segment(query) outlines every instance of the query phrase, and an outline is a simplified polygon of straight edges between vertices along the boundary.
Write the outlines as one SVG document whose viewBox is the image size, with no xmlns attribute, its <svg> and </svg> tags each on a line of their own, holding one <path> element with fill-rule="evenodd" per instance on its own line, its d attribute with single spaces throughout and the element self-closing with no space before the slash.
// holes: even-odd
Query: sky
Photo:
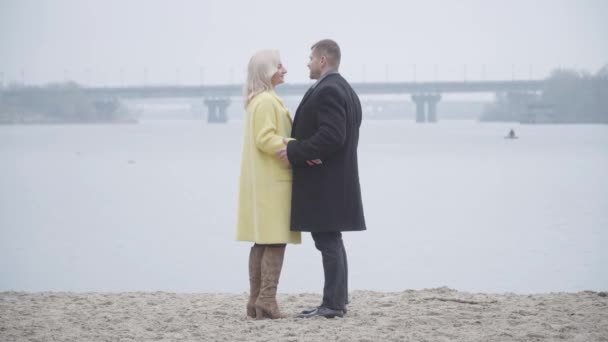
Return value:
<svg viewBox="0 0 608 342">
<path fill-rule="evenodd" d="M 340 44 L 342 51 L 341 73 L 352 82 L 517 79 L 544 78 L 555 68 L 572 68 L 595 72 L 608 62 L 608 1 L 594 0 L 483 1 L 479 0 L 441 1 L 376 0 L 372 1 L 289 1 L 267 0 L 250 1 L 210 0 L 189 1 L 131 0 L 0 0 L 0 83 L 42 84 L 70 80 L 86 85 L 103 86 L 173 84 L 184 85 L 242 83 L 249 57 L 258 49 L 275 48 L 280 50 L 283 63 L 289 71 L 285 79 L 289 83 L 309 82 L 306 66 L 312 43 L 324 38 L 332 38 Z"/>
</svg>

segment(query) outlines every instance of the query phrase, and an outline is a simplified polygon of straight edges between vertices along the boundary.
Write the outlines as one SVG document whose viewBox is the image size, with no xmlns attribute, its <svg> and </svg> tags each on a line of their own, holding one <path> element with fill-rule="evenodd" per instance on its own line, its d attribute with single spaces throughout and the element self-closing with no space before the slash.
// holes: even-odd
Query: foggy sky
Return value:
<svg viewBox="0 0 608 342">
<path fill-rule="evenodd" d="M 608 2 L 600 0 L 569 1 L 547 0 L 484 1 L 478 0 L 444 1 L 404 1 L 378 0 L 363 2 L 316 0 L 294 2 L 273 0 L 249 1 L 211 0 L 194 1 L 122 0 L 0 0 L 0 82 L 23 81 L 29 85 L 69 79 L 85 84 L 104 85 L 159 84 L 163 83 L 198 84 L 242 83 L 247 61 L 252 53 L 261 48 L 278 48 L 289 72 L 285 79 L 291 83 L 308 81 L 306 65 L 311 44 L 322 38 L 334 38 L 341 46 L 343 55 L 341 72 L 352 81 L 412 81 L 415 72 L 417 80 L 527 79 L 546 77 L 552 68 L 565 67 L 596 71 L 608 61 Z"/>
</svg>

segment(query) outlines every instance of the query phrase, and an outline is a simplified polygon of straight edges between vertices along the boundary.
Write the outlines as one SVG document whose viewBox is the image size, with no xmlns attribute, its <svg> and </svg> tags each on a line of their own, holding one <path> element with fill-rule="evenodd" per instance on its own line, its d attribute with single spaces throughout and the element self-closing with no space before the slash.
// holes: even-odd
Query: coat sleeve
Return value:
<svg viewBox="0 0 608 342">
<path fill-rule="evenodd" d="M 320 92 L 318 96 L 320 100 L 319 107 L 317 114 L 318 128 L 316 132 L 307 139 L 301 139 L 288 142 L 287 151 L 289 160 L 292 165 L 306 165 L 304 161 L 318 159 L 325 160 L 344 145 L 346 137 L 346 110 L 337 88 L 331 87 L 327 87 Z"/>
<path fill-rule="evenodd" d="M 277 120 L 276 109 L 271 99 L 263 99 L 256 107 L 253 111 L 253 134 L 256 147 L 265 153 L 274 155 L 276 153 L 285 146 L 283 142 L 283 136 L 277 134 Z"/>
</svg>

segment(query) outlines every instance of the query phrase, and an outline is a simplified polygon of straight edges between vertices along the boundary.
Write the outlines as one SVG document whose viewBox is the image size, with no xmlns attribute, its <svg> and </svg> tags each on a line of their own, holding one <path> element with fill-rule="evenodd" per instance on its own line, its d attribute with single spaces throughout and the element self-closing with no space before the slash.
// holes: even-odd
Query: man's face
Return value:
<svg viewBox="0 0 608 342">
<path fill-rule="evenodd" d="M 310 72 L 309 75 L 310 79 L 319 79 L 322 73 L 323 62 L 325 58 L 324 56 L 319 56 L 314 52 L 316 51 L 312 50 L 309 59 L 308 67 Z"/>
</svg>

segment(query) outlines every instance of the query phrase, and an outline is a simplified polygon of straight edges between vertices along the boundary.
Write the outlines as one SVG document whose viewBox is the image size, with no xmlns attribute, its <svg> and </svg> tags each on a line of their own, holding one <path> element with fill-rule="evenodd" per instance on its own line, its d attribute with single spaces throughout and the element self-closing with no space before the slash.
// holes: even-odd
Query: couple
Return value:
<svg viewBox="0 0 608 342">
<path fill-rule="evenodd" d="M 366 230 L 365 226 L 358 173 L 357 149 L 362 113 L 359 98 L 348 83 L 338 72 L 341 55 L 339 46 L 333 40 L 321 40 L 312 46 L 308 65 L 311 79 L 317 80 L 306 93 L 298 107 L 293 121 L 286 107 L 273 89 L 284 81 L 285 69 L 276 50 L 259 51 L 250 59 L 245 90 L 245 128 L 241 170 L 237 233 L 237 240 L 254 242 L 249 257 L 250 297 L 246 307 L 248 316 L 258 319 L 269 318 L 283 318 L 276 301 L 276 294 L 287 243 L 301 243 L 301 232 L 311 232 L 316 247 L 321 253 L 325 280 L 322 303 L 319 307 L 303 311 L 298 317 L 321 316 L 331 318 L 345 315 L 348 301 L 347 260 L 341 232 Z"/>
</svg>

